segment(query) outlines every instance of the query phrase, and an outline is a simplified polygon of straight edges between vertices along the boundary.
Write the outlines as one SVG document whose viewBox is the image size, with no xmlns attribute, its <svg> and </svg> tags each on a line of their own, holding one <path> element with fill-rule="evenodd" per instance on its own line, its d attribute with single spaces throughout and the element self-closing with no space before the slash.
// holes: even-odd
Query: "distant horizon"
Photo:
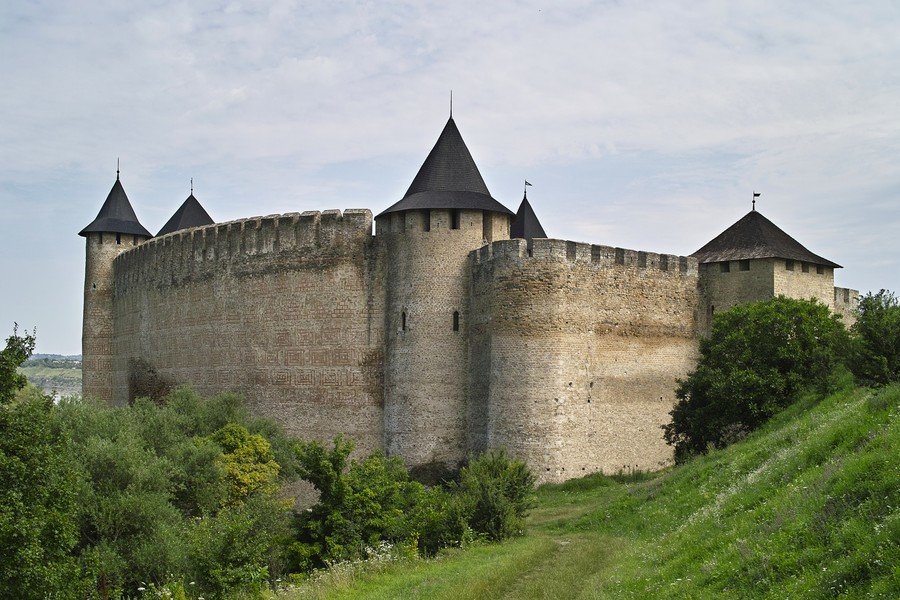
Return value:
<svg viewBox="0 0 900 600">
<path fill-rule="evenodd" d="M 482 3 L 389 2 L 359 7 L 287 1 L 264 7 L 203 1 L 186 5 L 166 0 L 156 4 L 9 3 L 0 8 L 0 76 L 8 83 L 0 104 L 8 118 L 0 134 L 0 269 L 11 274 L 17 293 L 0 296 L 0 324 L 9 336 L 13 322 L 37 332 L 37 350 L 73 354 L 80 351 L 85 241 L 76 234 L 95 217 L 115 178 L 117 156 L 121 161 L 122 181 L 140 222 L 155 234 L 189 195 L 192 177 L 194 194 L 216 222 L 261 215 L 339 208 L 368 208 L 376 214 L 402 197 L 446 121 L 453 89 L 453 116 L 493 197 L 515 211 L 527 178 L 531 203 L 549 237 L 689 256 L 749 211 L 753 192 L 761 192 L 756 209 L 814 253 L 842 265 L 834 283 L 864 292 L 900 288 L 900 256 L 895 238 L 900 226 L 900 115 L 900 4 L 886 1 L 798 5 L 767 1 L 744 5 L 682 1 L 653 6 L 584 2 L 493 6 Z"/>
</svg>

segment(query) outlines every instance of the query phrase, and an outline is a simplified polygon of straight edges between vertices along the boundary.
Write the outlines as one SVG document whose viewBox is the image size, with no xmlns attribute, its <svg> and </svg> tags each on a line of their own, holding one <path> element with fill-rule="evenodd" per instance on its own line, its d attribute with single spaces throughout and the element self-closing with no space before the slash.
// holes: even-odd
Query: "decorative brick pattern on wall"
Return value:
<svg viewBox="0 0 900 600">
<path fill-rule="evenodd" d="M 383 448 L 383 291 L 373 258 L 372 215 L 367 209 L 300 213 L 248 219 L 175 233 L 151 241 L 118 258 L 115 263 L 115 401 L 128 401 L 129 379 L 134 379 L 134 358 L 145 362 L 159 377 L 173 384 L 190 384 L 203 394 L 231 391 L 244 395 L 257 413 L 276 419 L 294 436 L 327 440 L 340 433 L 354 437 L 359 454 Z"/>
</svg>

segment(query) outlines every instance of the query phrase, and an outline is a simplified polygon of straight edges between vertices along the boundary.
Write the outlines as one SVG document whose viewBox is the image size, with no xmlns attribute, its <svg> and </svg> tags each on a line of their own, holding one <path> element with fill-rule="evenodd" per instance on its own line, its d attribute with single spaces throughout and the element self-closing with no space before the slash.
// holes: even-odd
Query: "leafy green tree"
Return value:
<svg viewBox="0 0 900 600">
<path fill-rule="evenodd" d="M 827 307 L 815 301 L 794 300 L 781 296 L 768 301 L 738 306 L 714 316 L 710 337 L 700 340 L 700 359 L 695 370 L 679 383 L 676 393 L 678 401 L 671 414 L 673 421 L 664 427 L 664 437 L 675 449 L 676 460 L 681 461 L 693 454 L 706 452 L 708 446 L 720 448 L 754 430 L 778 411 L 794 402 L 802 391 L 811 387 L 824 390 L 834 385 L 837 367 L 845 358 L 849 341 L 847 333 L 840 321 Z"/>
<path fill-rule="evenodd" d="M 851 329 L 854 336 L 851 368 L 856 376 L 865 383 L 885 384 L 894 381 L 900 381 L 900 304 L 895 294 L 883 289 L 876 293 L 867 293 L 859 301 L 857 320 Z"/>
<path fill-rule="evenodd" d="M 232 505 L 243 503 L 252 495 L 257 493 L 271 494 L 277 491 L 277 485 L 279 466 L 275 459 L 269 442 L 260 435 L 251 434 L 246 428 L 236 423 L 230 423 L 206 438 L 219 446 L 222 452 L 219 458 L 229 485 L 227 504 Z"/>
<path fill-rule="evenodd" d="M 0 405 L 7 404 L 12 401 L 17 391 L 25 386 L 27 382 L 26 377 L 17 371 L 18 367 L 31 356 L 35 345 L 34 333 L 18 336 L 18 325 L 14 324 L 13 335 L 7 338 L 4 350 L 0 352 Z"/>
<path fill-rule="evenodd" d="M 75 597 L 78 578 L 78 565 L 71 553 L 79 537 L 75 519 L 77 494 L 80 482 L 79 471 L 71 453 L 68 441 L 56 425 L 52 400 L 34 388 L 23 389 L 25 384 L 14 369 L 29 356 L 34 347 L 34 335 L 18 336 L 15 330 L 0 354 L 0 598 L 22 598 Z"/>
</svg>

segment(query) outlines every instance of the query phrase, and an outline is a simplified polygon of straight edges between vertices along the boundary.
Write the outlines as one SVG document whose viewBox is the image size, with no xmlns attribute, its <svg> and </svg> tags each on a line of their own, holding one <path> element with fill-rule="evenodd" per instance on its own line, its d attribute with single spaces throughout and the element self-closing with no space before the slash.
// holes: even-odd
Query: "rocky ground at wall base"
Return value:
<svg viewBox="0 0 900 600">
<path fill-rule="evenodd" d="M 775 418 L 767 426 L 738 444 L 661 473 L 626 477 L 595 476 L 540 488 L 527 535 L 504 544 L 475 546 L 446 553 L 433 560 L 384 557 L 374 562 L 340 566 L 277 595 L 286 600 L 305 598 L 685 598 L 900 598 L 900 393 L 900 385 L 877 390 L 851 388 L 821 400 L 811 396 Z"/>
<path fill-rule="evenodd" d="M 27 377 L 28 381 L 46 393 L 58 398 L 68 396 L 80 396 L 82 389 L 82 364 L 80 355 L 35 354 L 21 365 L 18 370 Z"/>
</svg>

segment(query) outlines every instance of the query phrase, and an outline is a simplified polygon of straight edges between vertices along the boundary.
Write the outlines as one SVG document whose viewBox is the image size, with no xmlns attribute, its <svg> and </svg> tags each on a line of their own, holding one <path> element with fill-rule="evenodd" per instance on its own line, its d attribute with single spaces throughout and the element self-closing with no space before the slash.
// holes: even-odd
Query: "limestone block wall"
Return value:
<svg viewBox="0 0 900 600">
<path fill-rule="evenodd" d="M 473 450 L 504 447 L 530 464 L 541 481 L 559 481 L 598 471 L 613 472 L 623 469 L 657 469 L 672 462 L 672 450 L 663 441 L 661 426 L 670 420 L 676 380 L 695 366 L 699 297 L 696 259 L 563 241 L 535 239 L 530 248 L 524 240 L 498 241 L 469 255 L 472 268 L 470 340 L 470 443 Z"/>
<path fill-rule="evenodd" d="M 378 219 L 376 237 L 383 256 L 386 294 L 385 331 L 385 443 L 388 454 L 401 456 L 408 466 L 453 465 L 465 458 L 467 447 L 467 399 L 469 360 L 468 345 L 470 315 L 469 300 L 470 274 L 468 252 L 481 246 L 485 235 L 508 238 L 509 216 L 501 215 L 502 219 L 474 210 L 460 210 L 456 221 L 451 210 L 412 210 L 390 214 Z"/>
<path fill-rule="evenodd" d="M 700 264 L 699 269 L 702 297 L 704 306 L 700 315 L 702 331 L 708 331 L 713 313 L 725 311 L 739 304 L 767 300 L 774 296 L 774 271 L 776 259 L 752 259 L 745 261 L 731 261 Z"/>
<path fill-rule="evenodd" d="M 360 454 L 383 449 L 383 289 L 374 258 L 371 211 L 365 210 L 329 210 L 251 218 L 182 231 L 153 239 L 114 260 L 115 292 L 114 297 L 115 331 L 114 398 L 123 403 L 146 383 L 141 378 L 155 378 L 167 385 L 187 383 L 205 395 L 229 390 L 244 395 L 255 412 L 278 420 L 292 436 L 326 440 L 341 432 L 355 438 Z"/>
<path fill-rule="evenodd" d="M 834 271 L 832 267 L 819 266 L 799 261 L 789 261 L 782 259 L 773 259 L 774 289 L 774 295 L 783 295 L 797 299 L 815 299 L 827 306 L 833 306 L 834 294 Z"/>
<path fill-rule="evenodd" d="M 83 396 L 111 402 L 114 396 L 113 364 L 114 360 L 114 292 L 113 261 L 119 254 L 134 247 L 146 239 L 142 236 L 111 233 L 89 233 L 86 237 L 86 264 L 84 288 L 82 349 L 83 372 L 82 389 Z"/>
<path fill-rule="evenodd" d="M 844 325 L 849 328 L 856 322 L 856 312 L 859 302 L 859 291 L 853 289 L 838 287 L 834 287 L 834 296 L 833 309 L 836 314 L 841 315 Z"/>
</svg>

